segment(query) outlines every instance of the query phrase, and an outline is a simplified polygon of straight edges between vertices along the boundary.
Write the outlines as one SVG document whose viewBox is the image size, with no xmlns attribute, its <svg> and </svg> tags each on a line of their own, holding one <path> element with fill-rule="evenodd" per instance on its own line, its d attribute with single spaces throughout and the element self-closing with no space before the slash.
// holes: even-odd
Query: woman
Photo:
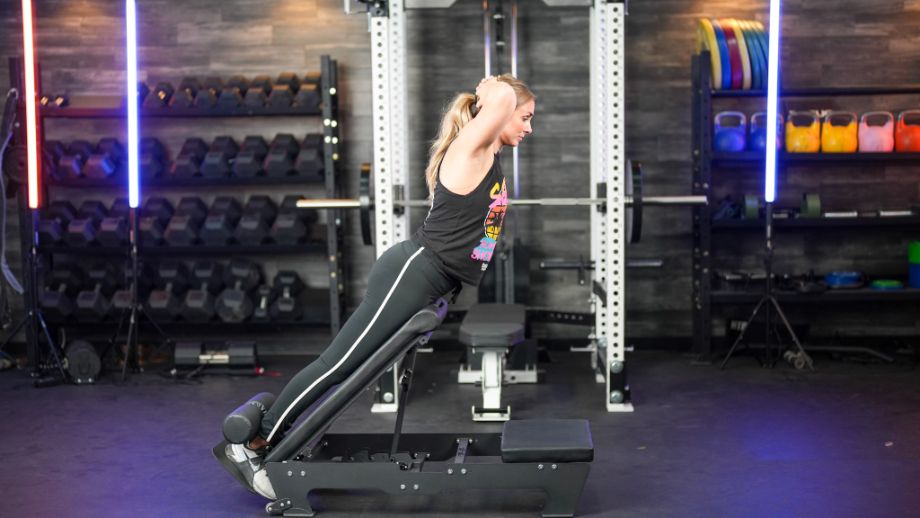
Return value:
<svg viewBox="0 0 920 518">
<path fill-rule="evenodd" d="M 293 377 L 278 396 L 273 406 L 263 417 L 260 434 L 247 445 L 228 445 L 227 452 L 258 493 L 270 499 L 275 497 L 266 473 L 260 468 L 261 450 L 279 441 L 284 429 L 329 388 L 342 381 L 419 310 L 460 287 L 461 283 L 478 284 L 491 259 L 500 234 L 507 204 L 507 192 L 497 153 L 505 146 L 515 147 L 532 131 L 531 122 L 535 107 L 535 96 L 525 84 L 509 75 L 482 79 L 474 94 L 462 93 L 455 97 L 443 117 L 438 137 L 432 145 L 425 174 L 432 205 L 423 225 L 411 239 L 393 246 L 380 257 L 371 269 L 365 298 L 321 356 Z"/>
</svg>

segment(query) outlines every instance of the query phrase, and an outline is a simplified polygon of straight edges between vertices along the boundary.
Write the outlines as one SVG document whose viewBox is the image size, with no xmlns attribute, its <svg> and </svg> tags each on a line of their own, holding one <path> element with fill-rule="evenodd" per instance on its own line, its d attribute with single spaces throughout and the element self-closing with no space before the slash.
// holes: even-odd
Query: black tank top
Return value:
<svg viewBox="0 0 920 518">
<path fill-rule="evenodd" d="M 501 171 L 499 156 L 495 154 L 492 166 L 480 184 L 470 194 L 460 195 L 452 192 L 442 185 L 439 179 L 436 183 L 431 208 L 423 224 L 413 238 L 421 245 L 433 251 L 441 260 L 446 273 L 465 283 L 477 286 L 494 253 L 501 231 L 507 204 L 507 195 L 505 178 Z"/>
</svg>

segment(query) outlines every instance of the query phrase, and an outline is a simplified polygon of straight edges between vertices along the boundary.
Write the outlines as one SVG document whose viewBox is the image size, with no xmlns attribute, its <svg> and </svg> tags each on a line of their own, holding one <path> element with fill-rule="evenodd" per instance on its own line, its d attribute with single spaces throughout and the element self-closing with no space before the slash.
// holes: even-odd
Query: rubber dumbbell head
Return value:
<svg viewBox="0 0 920 518">
<path fill-rule="evenodd" d="M 172 165 L 171 174 L 182 177 L 193 177 L 199 175 L 201 164 L 208 151 L 208 147 L 202 139 L 198 138 L 191 138 L 186 140 Z"/>
<path fill-rule="evenodd" d="M 212 143 L 201 165 L 200 169 L 202 176 L 209 177 L 224 177 L 229 175 L 231 171 L 231 163 L 240 151 L 239 146 L 233 138 L 229 136 L 218 136 Z"/>
<path fill-rule="evenodd" d="M 158 139 L 150 137 L 141 138 L 139 145 L 139 172 L 142 177 L 147 178 L 153 178 L 161 176 L 164 172 L 167 159 L 165 148 Z"/>
<path fill-rule="evenodd" d="M 159 82 L 154 88 L 152 92 L 144 99 L 143 106 L 144 108 L 151 109 L 160 108 L 168 106 L 171 99 L 175 91 L 172 85 L 168 82 Z"/>
<path fill-rule="evenodd" d="M 165 241 L 164 235 L 166 227 L 174 213 L 174 209 L 171 203 L 167 199 L 159 197 L 152 197 L 147 200 L 141 213 L 141 217 L 139 221 L 139 231 L 141 242 L 146 246 L 154 246 L 163 244 Z"/>
<path fill-rule="evenodd" d="M 57 200 L 50 203 L 48 207 L 44 210 L 44 217 L 39 220 L 39 243 L 45 245 L 58 244 L 62 242 L 69 223 L 77 217 L 77 212 L 73 205 L 68 201 L 64 200 Z"/>
<path fill-rule="evenodd" d="M 268 196 L 258 195 L 250 197 L 247 203 L 234 234 L 237 241 L 245 245 L 259 245 L 267 242 L 270 235 L 270 230 L 277 214 L 277 206 Z"/>
<path fill-rule="evenodd" d="M 268 176 L 285 176 L 298 173 L 294 166 L 294 162 L 300 147 L 292 134 L 278 134 L 273 140 L 270 148 L 264 162 L 264 170 Z"/>
<path fill-rule="evenodd" d="M 154 320 L 167 321 L 177 319 L 181 313 L 182 307 L 181 300 L 188 288 L 189 271 L 183 263 L 172 261 L 167 261 L 157 265 L 157 289 L 152 290 L 148 299 L 147 308 Z"/>
<path fill-rule="evenodd" d="M 194 288 L 187 292 L 183 303 L 182 314 L 185 319 L 191 321 L 210 321 L 215 315 L 215 295 L 221 292 L 224 285 L 223 272 L 220 264 L 212 261 L 199 261 L 193 266 L 191 274 L 191 282 Z"/>
<path fill-rule="evenodd" d="M 239 202 L 234 198 L 225 196 L 216 198 L 212 204 L 201 230 L 200 237 L 204 244 L 214 246 L 221 246 L 231 243 L 234 239 L 234 233 L 242 214 L 242 208 Z"/>
<path fill-rule="evenodd" d="M 188 246 L 197 242 L 201 227 L 207 214 L 207 208 L 201 199 L 196 197 L 184 197 L 181 200 L 164 233 L 165 240 L 172 246 Z"/>
<path fill-rule="evenodd" d="M 263 164 L 268 151 L 268 146 L 265 141 L 261 136 L 247 136 L 244 140 L 239 153 L 237 155 L 232 168 L 234 175 L 241 177 L 253 177 L 261 175 L 264 173 Z"/>
</svg>

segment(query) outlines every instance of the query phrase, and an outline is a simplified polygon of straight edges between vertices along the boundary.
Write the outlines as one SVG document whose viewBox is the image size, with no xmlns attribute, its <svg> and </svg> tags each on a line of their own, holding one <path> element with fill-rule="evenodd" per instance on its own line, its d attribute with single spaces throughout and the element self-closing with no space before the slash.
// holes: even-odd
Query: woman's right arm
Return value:
<svg viewBox="0 0 920 518">
<path fill-rule="evenodd" d="M 504 127 L 511 119 L 516 107 L 516 96 L 511 86 L 494 78 L 487 78 L 481 82 L 476 91 L 478 98 L 478 113 L 467 125 L 463 127 L 452 145 L 472 154 L 477 154 L 481 151 L 486 149 L 495 142 Z"/>
</svg>

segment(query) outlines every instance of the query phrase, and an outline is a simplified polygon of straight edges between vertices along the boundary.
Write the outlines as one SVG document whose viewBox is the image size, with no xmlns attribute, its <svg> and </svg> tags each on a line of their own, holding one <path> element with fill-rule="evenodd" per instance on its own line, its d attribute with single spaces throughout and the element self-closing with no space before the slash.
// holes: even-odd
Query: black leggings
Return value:
<svg viewBox="0 0 920 518">
<path fill-rule="evenodd" d="M 363 301 L 320 357 L 296 374 L 280 393 L 272 407 L 263 418 L 260 435 L 270 443 L 277 442 L 286 427 L 332 386 L 341 382 L 361 364 L 418 311 L 458 287 L 458 283 L 439 268 L 439 260 L 434 253 L 409 240 L 395 245 L 385 252 L 372 267 L 368 280 L 368 288 Z"/>
</svg>

